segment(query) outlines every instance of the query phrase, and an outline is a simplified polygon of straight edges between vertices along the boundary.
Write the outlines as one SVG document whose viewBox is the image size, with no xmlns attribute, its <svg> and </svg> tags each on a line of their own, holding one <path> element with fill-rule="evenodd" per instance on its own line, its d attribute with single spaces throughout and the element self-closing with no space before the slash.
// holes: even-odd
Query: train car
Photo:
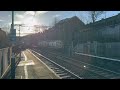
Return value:
<svg viewBox="0 0 120 90">
<path fill-rule="evenodd" d="M 49 43 L 49 47 L 59 49 L 59 48 L 63 48 L 63 42 L 60 40 L 53 40 L 55 41 L 50 41 Z"/>
<path fill-rule="evenodd" d="M 63 48 L 63 42 L 60 40 L 54 40 L 50 41 L 43 41 L 39 42 L 38 46 L 41 47 L 56 48 L 57 49 Z"/>
<path fill-rule="evenodd" d="M 39 47 L 47 47 L 48 46 L 48 42 L 46 41 L 40 41 L 38 44 Z"/>
</svg>

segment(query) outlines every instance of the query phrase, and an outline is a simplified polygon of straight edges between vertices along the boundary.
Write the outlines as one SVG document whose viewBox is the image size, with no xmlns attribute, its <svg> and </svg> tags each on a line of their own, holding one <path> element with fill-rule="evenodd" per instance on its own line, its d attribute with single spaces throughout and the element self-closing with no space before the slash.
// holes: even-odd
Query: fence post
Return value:
<svg viewBox="0 0 120 90">
<path fill-rule="evenodd" d="M 10 46 L 8 49 L 7 57 L 8 61 L 8 66 L 10 63 Z"/>
<path fill-rule="evenodd" d="M 3 52 L 4 49 L 2 49 L 2 54 L 1 65 L 1 77 L 3 73 L 3 54 L 4 50 Z"/>
<path fill-rule="evenodd" d="M 97 55 L 97 41 L 94 41 L 94 54 Z"/>
<path fill-rule="evenodd" d="M 88 49 L 87 53 L 90 54 L 91 54 L 91 50 L 89 49 L 91 49 L 90 46 L 90 42 L 88 40 L 87 45 L 87 49 Z"/>
</svg>

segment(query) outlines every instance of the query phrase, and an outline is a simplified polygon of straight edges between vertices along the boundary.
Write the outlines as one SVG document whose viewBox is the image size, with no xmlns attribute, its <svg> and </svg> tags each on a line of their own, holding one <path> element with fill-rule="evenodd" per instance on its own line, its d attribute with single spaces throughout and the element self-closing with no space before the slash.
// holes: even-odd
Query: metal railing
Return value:
<svg viewBox="0 0 120 90">
<path fill-rule="evenodd" d="M 8 70 L 11 64 L 11 61 L 12 49 L 11 47 L 7 47 L 7 48 L 0 49 L 0 77 L 1 79 Z"/>
</svg>

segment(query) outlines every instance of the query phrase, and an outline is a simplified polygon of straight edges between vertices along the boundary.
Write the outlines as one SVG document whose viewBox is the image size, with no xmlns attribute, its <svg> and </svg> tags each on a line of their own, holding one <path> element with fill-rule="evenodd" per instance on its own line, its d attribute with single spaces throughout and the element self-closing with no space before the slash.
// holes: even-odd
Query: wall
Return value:
<svg viewBox="0 0 120 90">
<path fill-rule="evenodd" d="M 0 27 L 0 48 L 2 48 L 6 46 L 7 42 L 7 37 L 6 32 L 2 31 Z"/>
<path fill-rule="evenodd" d="M 112 58 L 116 58 L 120 59 L 120 42 L 116 42 L 104 43 L 95 42 L 91 43 L 89 42 L 87 43 L 77 44 L 75 48 L 74 49 L 75 52 L 78 52 L 88 54 L 94 55 L 107 57 Z"/>
<path fill-rule="evenodd" d="M 114 58 L 119 58 L 120 60 L 120 24 L 113 24 L 115 25 L 103 26 L 105 27 L 95 28 L 93 27 L 86 31 L 79 32 L 79 41 L 75 47 L 74 46 L 74 51 L 84 53 L 90 54 L 94 55 L 107 57 Z"/>
</svg>

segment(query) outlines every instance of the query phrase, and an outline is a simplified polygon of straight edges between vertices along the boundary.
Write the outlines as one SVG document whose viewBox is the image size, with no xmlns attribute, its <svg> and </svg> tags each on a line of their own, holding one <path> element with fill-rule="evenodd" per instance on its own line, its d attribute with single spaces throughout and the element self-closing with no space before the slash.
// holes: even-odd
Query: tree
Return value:
<svg viewBox="0 0 120 90">
<path fill-rule="evenodd" d="M 105 13 L 105 11 L 88 11 L 89 16 L 90 14 L 90 18 L 91 18 L 93 23 L 96 21 L 99 16 Z"/>
</svg>

